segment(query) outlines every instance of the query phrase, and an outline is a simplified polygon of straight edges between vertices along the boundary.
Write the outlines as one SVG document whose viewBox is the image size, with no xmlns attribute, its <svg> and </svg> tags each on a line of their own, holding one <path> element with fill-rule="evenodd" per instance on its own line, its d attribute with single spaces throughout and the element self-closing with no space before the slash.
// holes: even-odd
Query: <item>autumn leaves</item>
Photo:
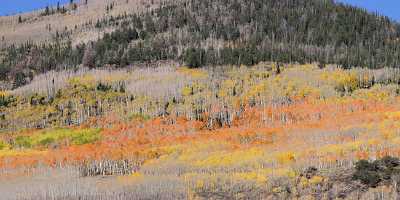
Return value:
<svg viewBox="0 0 400 200">
<path fill-rule="evenodd" d="M 11 131 L 0 136 L 0 167 L 4 169 L 23 168 L 77 166 L 85 176 L 139 174 L 144 181 L 149 176 L 179 176 L 175 178 L 193 186 L 193 190 L 202 193 L 213 184 L 212 180 L 228 180 L 233 183 L 249 181 L 260 187 L 278 177 L 295 178 L 303 168 L 312 165 L 321 168 L 349 167 L 357 159 L 379 158 L 388 155 L 400 156 L 399 115 L 398 90 L 394 71 L 366 71 L 362 69 L 345 70 L 332 67 L 321 69 L 313 65 L 282 67 L 280 75 L 270 71 L 270 67 L 260 65 L 252 67 L 227 67 L 215 70 L 181 68 L 164 71 L 157 69 L 133 78 L 121 73 L 107 73 L 98 83 L 92 74 L 69 78 L 68 84 L 60 90 L 53 100 L 42 105 L 39 100 L 47 95 L 23 96 L 17 94 L 15 102 L 19 107 L 1 107 L 8 119 L 21 119 L 25 116 L 47 116 L 39 121 L 51 119 L 50 114 L 58 112 L 76 122 L 79 116 L 87 114 L 88 118 L 73 126 L 57 128 L 62 121 L 47 123 L 48 128 Z M 122 91 L 119 86 L 139 85 L 148 84 L 151 92 L 159 83 L 173 88 L 162 96 L 151 95 L 135 86 Z M 303 181 L 304 186 L 314 185 L 325 181 L 324 177 L 317 176 Z M 32 105 L 32 99 L 40 103 Z"/>
</svg>

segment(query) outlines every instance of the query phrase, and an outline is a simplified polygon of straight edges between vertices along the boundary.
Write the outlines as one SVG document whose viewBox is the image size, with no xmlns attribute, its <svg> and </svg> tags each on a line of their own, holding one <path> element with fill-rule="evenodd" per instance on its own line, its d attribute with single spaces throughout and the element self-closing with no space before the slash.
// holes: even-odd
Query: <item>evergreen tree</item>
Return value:
<svg viewBox="0 0 400 200">
<path fill-rule="evenodd" d="M 205 57 L 204 59 L 205 51 L 202 49 L 191 48 L 187 49 L 185 54 L 184 57 L 184 61 L 186 64 L 187 65 L 192 68 L 196 68 L 201 66 L 205 63 L 204 62 Z"/>
</svg>

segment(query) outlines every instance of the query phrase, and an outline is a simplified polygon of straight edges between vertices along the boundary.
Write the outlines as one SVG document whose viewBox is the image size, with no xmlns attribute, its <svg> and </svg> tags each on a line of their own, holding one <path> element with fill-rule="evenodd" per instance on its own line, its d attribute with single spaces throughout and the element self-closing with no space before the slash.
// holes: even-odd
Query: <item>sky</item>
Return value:
<svg viewBox="0 0 400 200">
<path fill-rule="evenodd" d="M 374 12 L 376 11 L 391 18 L 400 22 L 400 0 L 338 0 L 338 1 L 365 8 L 370 11 Z M 43 8 L 48 5 L 56 5 L 58 1 L 61 3 L 69 2 L 69 0 L 0 0 L 0 15 L 9 15 L 38 9 Z"/>
<path fill-rule="evenodd" d="M 339 0 L 337 1 L 346 3 L 360 7 L 365 8 L 370 11 L 374 12 L 376 11 L 381 14 L 388 16 L 393 19 L 399 22 L 400 22 L 400 0 Z"/>
<path fill-rule="evenodd" d="M 46 7 L 47 5 L 51 6 L 52 5 L 57 5 L 57 2 L 64 3 L 66 3 L 70 1 L 68 0 L 0 0 L 0 15 L 9 15 L 16 14 L 22 12 L 30 11 L 35 10 Z"/>
</svg>

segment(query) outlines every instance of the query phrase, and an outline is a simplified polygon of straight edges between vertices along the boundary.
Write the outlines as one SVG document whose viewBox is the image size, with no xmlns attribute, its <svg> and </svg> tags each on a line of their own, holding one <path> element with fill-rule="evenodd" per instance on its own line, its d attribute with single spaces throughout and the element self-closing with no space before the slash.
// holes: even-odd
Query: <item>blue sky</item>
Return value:
<svg viewBox="0 0 400 200">
<path fill-rule="evenodd" d="M 348 3 L 356 6 L 365 8 L 370 11 L 378 11 L 378 13 L 380 13 L 400 22 L 400 0 L 339 0 L 337 1 Z"/>
<path fill-rule="evenodd" d="M 56 5 L 58 1 L 62 3 L 70 2 L 69 0 L 0 0 L 0 15 L 8 15 L 37 9 L 45 7 L 47 5 Z M 363 7 L 370 11 L 377 11 L 382 14 L 386 15 L 400 22 L 400 0 L 337 0 L 339 1 L 347 3 L 361 7 Z M 77 1 L 79 0 L 74 0 Z"/>
<path fill-rule="evenodd" d="M 15 13 L 30 11 L 35 10 L 46 7 L 48 5 L 57 5 L 57 2 L 64 3 L 66 3 L 70 1 L 68 0 L 0 0 L 0 15 L 4 15 L 17 14 Z"/>
</svg>

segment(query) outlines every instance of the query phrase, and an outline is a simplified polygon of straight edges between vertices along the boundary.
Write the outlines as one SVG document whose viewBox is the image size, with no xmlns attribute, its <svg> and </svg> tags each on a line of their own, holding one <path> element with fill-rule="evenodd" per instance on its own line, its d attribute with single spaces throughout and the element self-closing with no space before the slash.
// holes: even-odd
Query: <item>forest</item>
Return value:
<svg viewBox="0 0 400 200">
<path fill-rule="evenodd" d="M 400 70 L 399 65 L 400 25 L 384 16 L 330 0 L 190 0 L 153 2 L 136 12 L 117 12 L 113 10 L 128 4 L 129 0 L 117 1 L 107 1 L 102 17 L 94 21 L 82 19 L 82 24 L 60 30 L 48 30 L 55 26 L 45 25 L 47 31 L 54 33 L 52 39 L 40 42 L 33 40 L 3 46 L 0 51 L 0 199 L 43 199 L 56 200 L 139 199 L 191 200 L 214 199 L 262 200 L 295 199 L 400 199 Z M 15 16 L 16 26 L 27 26 L 37 20 L 70 15 L 94 5 L 90 0 L 46 8 L 36 13 L 38 19 L 29 19 L 24 15 Z M 96 39 L 77 43 L 75 31 L 97 31 Z"/>
<path fill-rule="evenodd" d="M 201 1 L 185 0 L 183 1 L 163 1 L 158 8 L 136 13 L 125 13 L 100 19 L 95 22 L 89 21 L 85 25 L 97 28 L 114 27 L 115 31 L 108 33 L 94 41 L 73 46 L 69 38 L 71 30 L 60 30 L 55 33 L 53 42 L 40 44 L 30 41 L 20 45 L 11 45 L 2 50 L 0 62 L 0 79 L 14 83 L 8 87 L 15 88 L 23 85 L 32 80 L 33 76 L 52 70 L 75 69 L 81 65 L 92 68 L 108 67 L 121 68 L 141 63 L 151 63 L 156 61 L 171 60 L 193 67 L 229 65 L 254 65 L 264 61 L 288 63 L 306 63 L 337 64 L 345 68 L 355 67 L 378 68 L 399 66 L 400 25 L 386 17 L 366 12 L 365 10 L 328 0 L 259 0 L 253 1 L 233 0 Z M 111 4 L 108 8 L 113 9 Z"/>
<path fill-rule="evenodd" d="M 0 192 L 8 199 L 37 199 L 113 199 L 116 195 L 123 199 L 259 199 L 306 198 L 327 199 L 334 198 L 345 199 L 398 198 L 397 185 L 400 172 L 399 119 L 400 70 L 391 68 L 376 69 L 356 68 L 346 70 L 332 64 L 322 68 L 317 64 L 284 64 L 278 69 L 278 63 L 263 63 L 253 66 L 226 66 L 194 69 L 171 64 L 152 68 L 108 70 L 96 69 L 82 69 L 78 71 L 50 72 L 39 76 L 26 86 L 1 93 L 0 176 Z"/>
</svg>

